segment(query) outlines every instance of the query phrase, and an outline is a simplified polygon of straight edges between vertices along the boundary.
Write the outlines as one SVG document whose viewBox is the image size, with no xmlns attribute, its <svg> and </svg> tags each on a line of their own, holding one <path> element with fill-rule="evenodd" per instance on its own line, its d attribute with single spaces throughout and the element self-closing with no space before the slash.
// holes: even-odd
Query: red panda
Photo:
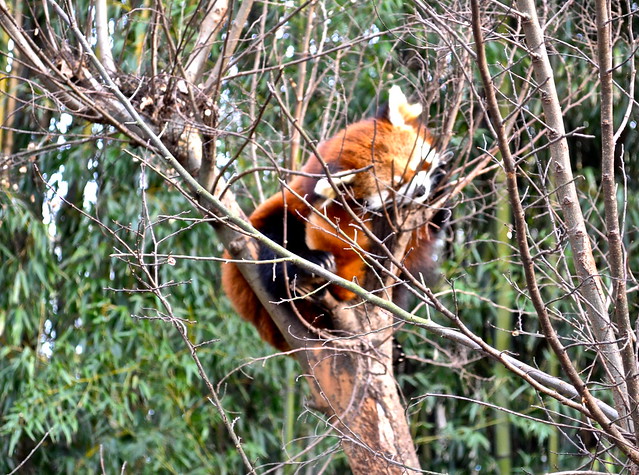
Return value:
<svg viewBox="0 0 639 475">
<path fill-rule="evenodd" d="M 394 85 L 389 92 L 388 104 L 373 117 L 353 124 L 318 146 L 319 157 L 313 154 L 289 185 L 257 207 L 248 219 L 254 227 L 295 254 L 330 270 L 342 278 L 363 283 L 367 267 L 363 257 L 371 247 L 370 240 L 362 229 L 363 225 L 370 227 L 373 220 L 384 216 L 383 209 L 392 204 L 401 206 L 411 203 L 423 203 L 430 195 L 440 156 L 433 146 L 433 139 L 420 123 L 422 105 L 409 103 L 399 87 Z M 262 339 L 283 352 L 291 348 L 234 263 L 228 262 L 222 265 L 222 286 L 238 313 L 256 327 Z M 297 284 L 310 281 L 308 272 L 290 263 L 275 265 L 271 264 L 260 265 L 260 275 L 274 302 L 289 300 Z M 412 232 L 404 263 L 414 275 L 431 273 L 436 238 L 429 223 L 424 223 Z M 331 322 L 313 300 L 296 300 L 295 306 L 300 315 L 317 328 L 331 328 Z M 356 297 L 353 293 L 337 285 L 329 285 L 328 290 L 337 300 L 348 301 Z M 272 250 L 260 245 L 259 260 L 272 260 L 278 257 Z"/>
</svg>

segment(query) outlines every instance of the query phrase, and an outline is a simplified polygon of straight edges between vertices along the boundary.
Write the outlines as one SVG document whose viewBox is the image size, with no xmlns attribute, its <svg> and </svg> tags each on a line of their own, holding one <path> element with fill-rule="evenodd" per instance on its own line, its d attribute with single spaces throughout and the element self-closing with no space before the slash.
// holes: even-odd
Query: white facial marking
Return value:
<svg viewBox="0 0 639 475">
<path fill-rule="evenodd" d="M 433 149 L 424 160 L 431 165 L 426 171 L 421 171 L 414 175 L 412 180 L 401 187 L 396 194 L 398 204 L 402 205 L 410 202 L 423 203 L 428 199 L 432 190 L 432 177 L 439 163 L 440 155 Z"/>
<path fill-rule="evenodd" d="M 424 203 L 430 196 L 432 189 L 433 179 L 433 175 L 439 164 L 441 155 L 433 148 L 424 141 L 425 146 L 428 150 L 422 158 L 421 156 L 417 165 L 422 164 L 429 164 L 428 169 L 416 173 L 411 180 L 400 187 L 396 192 L 392 193 L 387 189 L 385 190 L 376 191 L 366 199 L 366 205 L 371 210 L 378 210 L 382 208 L 393 201 L 400 206 L 408 204 L 412 202 L 417 203 Z M 406 177 L 399 175 L 393 177 L 393 183 L 398 184 L 404 181 Z"/>
<path fill-rule="evenodd" d="M 419 136 L 415 143 L 414 151 L 408 166 L 410 170 L 414 171 L 427 164 L 429 169 L 436 168 L 439 162 L 440 155 L 435 148 L 431 147 L 430 143 Z"/>
<path fill-rule="evenodd" d="M 441 156 L 437 151 L 437 150 L 433 148 L 429 148 L 428 153 L 423 157 L 425 163 L 430 164 L 430 168 L 431 170 L 438 167 L 439 164 Z"/>
<path fill-rule="evenodd" d="M 335 191 L 328 180 L 328 179 L 322 177 L 317 183 L 314 188 L 314 192 L 320 196 L 325 197 L 323 198 L 331 199 L 335 197 Z"/>
<path fill-rule="evenodd" d="M 430 145 L 424 140 L 420 137 L 416 137 L 414 147 L 411 158 L 408 164 L 408 169 L 412 171 L 416 171 L 424 161 L 430 150 Z"/>
<path fill-rule="evenodd" d="M 384 207 L 388 199 L 389 195 L 389 190 L 379 190 L 379 191 L 370 196 L 366 200 L 366 207 L 371 210 L 378 210 Z"/>
<path fill-rule="evenodd" d="M 397 199 L 399 204 L 405 204 L 411 201 L 422 203 L 428 198 L 431 190 L 431 175 L 430 171 L 422 171 L 417 173 L 410 182 L 405 184 L 397 192 Z"/>
</svg>

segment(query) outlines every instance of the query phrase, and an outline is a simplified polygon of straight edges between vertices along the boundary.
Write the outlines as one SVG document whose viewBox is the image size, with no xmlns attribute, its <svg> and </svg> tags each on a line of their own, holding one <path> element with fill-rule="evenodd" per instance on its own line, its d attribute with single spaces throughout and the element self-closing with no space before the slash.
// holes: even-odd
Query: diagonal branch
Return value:
<svg viewBox="0 0 639 475">
<path fill-rule="evenodd" d="M 204 89 L 205 93 L 209 94 L 218 88 L 219 83 L 226 68 L 239 43 L 240 36 L 247 20 L 254 0 L 243 0 L 240 4 L 237 14 L 234 19 L 230 21 L 230 26 L 220 55 L 210 75 L 205 84 Z"/>
<path fill-rule="evenodd" d="M 228 0 L 210 0 L 206 10 L 206 14 L 200 25 L 198 36 L 191 54 L 186 63 L 186 80 L 191 84 L 196 84 L 201 80 L 204 69 L 213 44 L 213 36 L 220 29 L 228 10 Z"/>
</svg>

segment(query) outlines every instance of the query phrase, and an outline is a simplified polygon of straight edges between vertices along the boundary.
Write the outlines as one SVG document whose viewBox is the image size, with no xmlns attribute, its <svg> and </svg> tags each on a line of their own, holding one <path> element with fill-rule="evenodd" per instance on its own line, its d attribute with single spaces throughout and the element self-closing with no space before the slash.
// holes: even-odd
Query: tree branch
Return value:
<svg viewBox="0 0 639 475">
<path fill-rule="evenodd" d="M 626 269 L 626 260 L 622 245 L 617 202 L 617 189 L 615 177 L 615 148 L 612 65 L 612 48 L 610 6 L 610 0 L 596 0 L 597 47 L 600 84 L 602 161 L 602 184 L 608 245 L 609 263 L 613 287 L 612 291 L 613 313 L 625 379 L 628 389 L 630 414 L 633 422 L 635 433 L 635 440 L 639 441 L 639 377 L 637 365 L 635 338 L 629 315 L 626 285 L 627 278 Z"/>
<path fill-rule="evenodd" d="M 609 418 L 601 411 L 594 398 L 574 367 L 553 326 L 538 286 L 533 262 L 528 243 L 528 232 L 517 184 L 516 166 L 509 147 L 502 120 L 501 114 L 488 68 L 483 37 L 481 30 L 481 20 L 478 0 L 471 0 L 472 14 L 472 25 L 476 46 L 478 65 L 485 91 L 490 120 L 496 133 L 503 160 L 509 197 L 515 223 L 517 241 L 526 279 L 526 283 L 530 298 L 537 313 L 543 333 L 554 352 L 557 356 L 564 371 L 595 419 L 604 427 L 611 441 L 615 444 L 635 462 L 639 462 L 639 453 L 631 442 L 627 440 Z M 526 11 L 525 7 L 520 5 L 521 10 Z"/>
<path fill-rule="evenodd" d="M 212 69 L 209 78 L 207 79 L 203 88 L 206 94 L 210 94 L 219 87 L 219 83 L 230 60 L 236 49 L 243 29 L 250 13 L 254 0 L 245 0 L 240 3 L 238 11 L 234 19 L 230 23 L 227 33 L 222 51 L 215 65 Z"/>
<path fill-rule="evenodd" d="M 117 71 L 111 50 L 108 27 L 108 21 L 107 0 L 96 0 L 95 9 L 95 21 L 97 41 L 97 45 L 98 57 L 105 68 L 110 74 L 114 74 Z"/>
<path fill-rule="evenodd" d="M 574 253 L 573 261 L 580 281 L 579 292 L 584 298 L 593 333 L 596 339 L 604 367 L 615 386 L 613 393 L 615 404 L 621 416 L 620 421 L 623 428 L 629 430 L 628 414 L 631 410 L 626 397 L 627 390 L 621 357 L 615 342 L 614 332 L 607 311 L 604 299 L 600 275 L 595 263 L 589 238 L 580 206 L 572 172 L 562 113 L 553 74 L 545 44 L 544 34 L 538 20 L 534 0 L 517 0 L 518 9 L 525 14 L 522 22 L 529 53 L 532 60 L 536 79 L 539 86 L 543 109 L 546 120 L 551 158 L 549 169 L 554 180 L 558 202 L 562 209 L 566 225 L 568 237 Z"/>
<path fill-rule="evenodd" d="M 200 25 L 198 36 L 190 56 L 186 63 L 185 73 L 185 79 L 191 84 L 196 85 L 200 82 L 209 55 L 213 44 L 213 35 L 216 34 L 221 27 L 228 10 L 228 0 L 209 0 L 206 10 L 205 16 Z"/>
<path fill-rule="evenodd" d="M 300 127 L 304 123 L 305 107 L 310 97 L 310 91 L 306 91 L 306 74 L 308 62 L 304 61 L 299 64 L 297 84 L 295 88 L 295 93 L 296 105 L 294 115 L 295 121 Z M 309 52 L 309 48 L 317 3 L 312 3 L 307 12 L 306 31 L 302 42 L 301 57 L 307 57 Z M 296 170 L 299 163 L 300 135 L 298 128 L 294 127 L 292 132 L 290 153 L 288 167 L 291 170 Z"/>
</svg>

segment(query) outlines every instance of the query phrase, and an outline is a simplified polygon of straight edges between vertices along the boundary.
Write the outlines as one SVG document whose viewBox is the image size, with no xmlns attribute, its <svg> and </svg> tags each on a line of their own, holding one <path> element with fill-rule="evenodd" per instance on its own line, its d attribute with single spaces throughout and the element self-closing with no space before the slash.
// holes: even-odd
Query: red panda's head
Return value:
<svg viewBox="0 0 639 475">
<path fill-rule="evenodd" d="M 411 104 L 398 86 L 393 86 L 389 92 L 388 104 L 381 108 L 377 116 L 351 125 L 320 146 L 320 152 L 334 177 L 320 179 L 313 190 L 321 197 L 332 201 L 338 194 L 333 185 L 346 186 L 348 191 L 354 199 L 365 203 L 367 208 L 374 209 L 382 208 L 387 202 L 398 198 L 402 201 L 409 199 L 426 200 L 430 191 L 430 175 L 437 165 L 440 156 L 433 147 L 433 140 L 421 123 L 420 119 L 422 107 L 420 103 Z"/>
</svg>

